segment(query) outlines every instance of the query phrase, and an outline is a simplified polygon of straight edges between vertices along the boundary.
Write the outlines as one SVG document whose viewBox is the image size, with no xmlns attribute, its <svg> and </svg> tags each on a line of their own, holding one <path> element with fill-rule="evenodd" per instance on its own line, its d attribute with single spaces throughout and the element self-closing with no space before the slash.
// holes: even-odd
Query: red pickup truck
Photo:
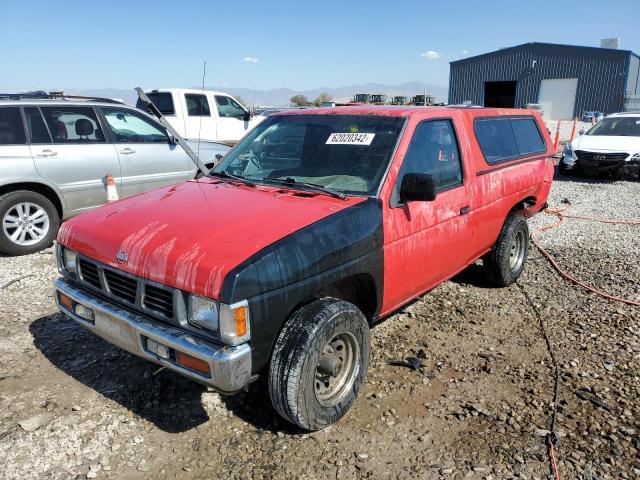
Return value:
<svg viewBox="0 0 640 480">
<path fill-rule="evenodd" d="M 530 242 L 526 218 L 545 207 L 553 176 L 552 145 L 538 112 L 502 109 L 347 106 L 276 114 L 264 121 L 231 150 L 209 176 L 135 196 L 83 214 L 65 223 L 59 231 L 57 254 L 61 276 L 54 282 L 59 310 L 98 335 L 128 351 L 226 393 L 238 392 L 264 372 L 275 410 L 286 419 L 308 430 L 320 429 L 342 418 L 354 401 L 368 369 L 369 326 L 481 259 L 490 279 L 499 287 L 515 282 L 523 270 Z"/>
</svg>

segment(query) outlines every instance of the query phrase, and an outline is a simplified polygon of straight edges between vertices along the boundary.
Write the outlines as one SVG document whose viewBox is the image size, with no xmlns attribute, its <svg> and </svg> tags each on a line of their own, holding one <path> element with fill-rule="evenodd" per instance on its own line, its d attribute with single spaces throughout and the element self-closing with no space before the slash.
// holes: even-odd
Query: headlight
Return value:
<svg viewBox="0 0 640 480">
<path fill-rule="evenodd" d="M 217 302 L 208 298 L 196 295 L 191 295 L 189 298 L 189 310 L 188 314 L 190 323 L 194 325 L 214 332 L 218 331 L 218 309 Z"/>
<path fill-rule="evenodd" d="M 221 342 L 231 345 L 238 345 L 249 340 L 250 336 L 250 320 L 247 300 L 230 305 L 222 304 L 208 298 L 197 295 L 191 295 L 189 298 L 189 308 L 188 317 L 191 324 L 210 331 L 219 333 Z"/>
<path fill-rule="evenodd" d="M 64 268 L 70 273 L 76 274 L 77 270 L 77 253 L 69 248 L 63 248 L 63 258 Z"/>
</svg>

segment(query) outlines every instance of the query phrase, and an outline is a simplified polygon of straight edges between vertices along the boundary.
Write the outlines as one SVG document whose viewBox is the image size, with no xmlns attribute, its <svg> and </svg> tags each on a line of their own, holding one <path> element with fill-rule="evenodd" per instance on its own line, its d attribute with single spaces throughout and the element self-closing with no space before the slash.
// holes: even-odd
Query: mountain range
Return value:
<svg viewBox="0 0 640 480">
<path fill-rule="evenodd" d="M 240 97 L 249 105 L 272 106 L 289 106 L 291 96 L 302 95 L 311 101 L 318 97 L 322 92 L 326 92 L 337 101 L 350 101 L 355 93 L 385 94 L 389 97 L 399 95 L 411 97 L 415 95 L 427 93 L 434 96 L 437 102 L 447 102 L 447 87 L 438 86 L 421 82 L 407 82 L 395 85 L 372 83 L 331 88 L 318 88 L 306 90 L 296 90 L 288 88 L 279 88 L 264 90 L 245 88 L 223 87 L 205 87 L 205 89 L 220 91 Z M 131 104 L 135 104 L 137 96 L 133 88 L 129 89 L 102 88 L 104 89 L 62 89 L 69 95 L 80 95 L 119 99 Z"/>
</svg>

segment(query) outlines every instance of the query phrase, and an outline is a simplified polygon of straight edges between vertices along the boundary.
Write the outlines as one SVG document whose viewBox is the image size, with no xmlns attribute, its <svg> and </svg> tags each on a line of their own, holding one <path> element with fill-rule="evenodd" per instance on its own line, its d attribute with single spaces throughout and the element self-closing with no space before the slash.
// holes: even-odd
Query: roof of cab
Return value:
<svg viewBox="0 0 640 480">
<path fill-rule="evenodd" d="M 488 108 L 473 106 L 402 106 L 380 105 L 355 104 L 353 105 L 332 107 L 310 108 L 298 110 L 290 110 L 274 113 L 273 116 L 298 115 L 374 115 L 404 117 L 419 116 L 441 116 L 453 111 L 459 112 L 462 111 L 467 112 L 472 116 L 531 115 L 536 110 L 520 109 L 498 108 Z"/>
<path fill-rule="evenodd" d="M 176 88 L 160 88 L 156 89 L 146 89 L 144 90 L 146 94 L 158 92 L 159 93 L 163 93 L 174 92 L 180 94 L 199 94 L 208 93 L 216 95 L 221 95 L 230 96 L 230 94 L 224 92 L 211 90 L 207 89 L 198 89 Z"/>
</svg>

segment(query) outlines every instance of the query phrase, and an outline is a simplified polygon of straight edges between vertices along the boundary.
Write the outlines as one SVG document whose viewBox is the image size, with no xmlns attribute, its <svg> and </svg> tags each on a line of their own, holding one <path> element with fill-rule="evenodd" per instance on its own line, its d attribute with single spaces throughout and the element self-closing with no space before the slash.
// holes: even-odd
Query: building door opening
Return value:
<svg viewBox="0 0 640 480">
<path fill-rule="evenodd" d="M 484 107 L 510 108 L 515 108 L 515 102 L 517 82 L 515 81 L 495 81 L 493 82 L 485 82 L 484 95 Z"/>
</svg>

